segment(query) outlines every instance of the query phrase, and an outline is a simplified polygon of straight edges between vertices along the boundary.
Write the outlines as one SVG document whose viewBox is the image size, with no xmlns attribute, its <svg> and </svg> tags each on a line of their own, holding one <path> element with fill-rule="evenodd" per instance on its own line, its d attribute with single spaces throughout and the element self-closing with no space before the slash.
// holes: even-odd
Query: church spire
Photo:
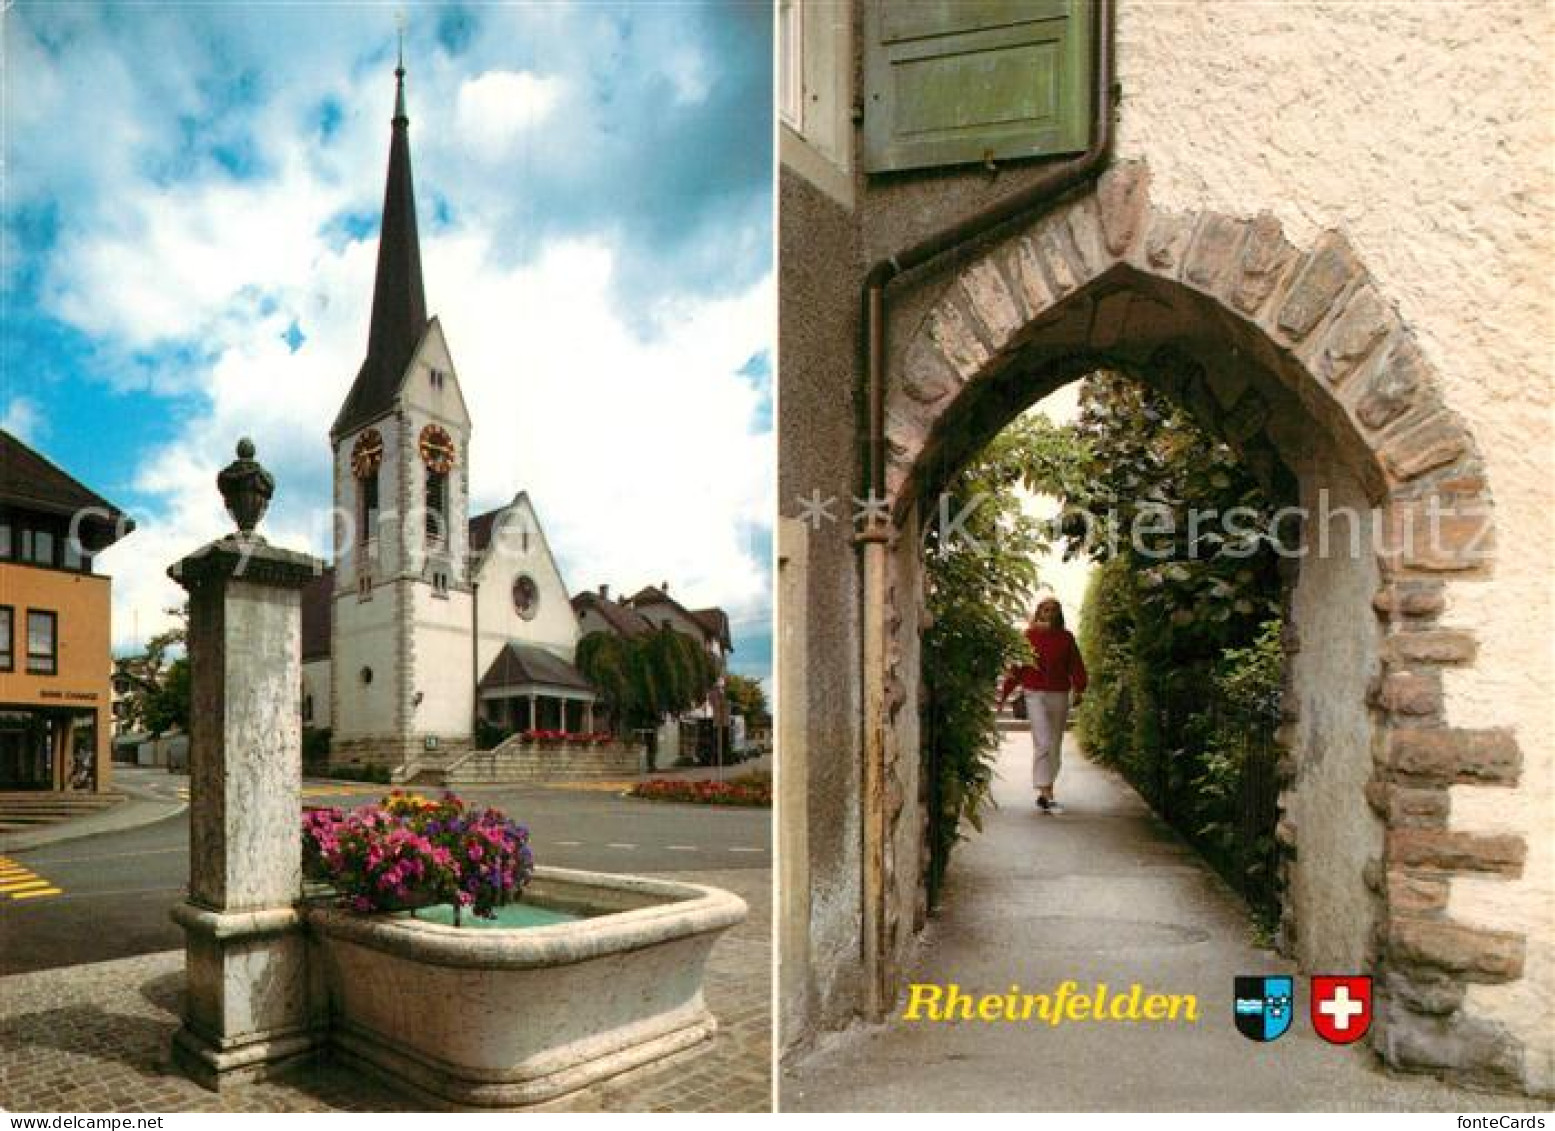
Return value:
<svg viewBox="0 0 1555 1131">
<path fill-rule="evenodd" d="M 404 89 L 403 41 L 402 37 L 396 76 L 395 112 L 391 122 L 391 139 L 367 355 L 332 431 L 338 435 L 388 410 L 398 390 L 399 383 L 428 322 L 420 258 Z"/>
</svg>

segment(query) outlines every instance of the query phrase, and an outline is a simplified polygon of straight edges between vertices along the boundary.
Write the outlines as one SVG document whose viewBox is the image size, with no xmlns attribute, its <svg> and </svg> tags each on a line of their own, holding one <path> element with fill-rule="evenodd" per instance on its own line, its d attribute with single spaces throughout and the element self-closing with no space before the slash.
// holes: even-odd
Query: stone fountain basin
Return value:
<svg viewBox="0 0 1555 1131">
<path fill-rule="evenodd" d="M 330 1016 L 329 1041 L 337 1057 L 398 1087 L 457 1109 L 519 1109 L 537 1105 L 710 1040 L 718 1025 L 704 1003 L 703 982 L 709 952 L 723 932 L 746 918 L 744 901 L 720 889 L 641 877 L 541 867 L 524 895 L 526 902 L 586 916 L 578 921 L 508 930 L 451 927 L 402 916 L 363 915 L 322 905 L 306 908 L 311 947 L 324 983 Z"/>
</svg>

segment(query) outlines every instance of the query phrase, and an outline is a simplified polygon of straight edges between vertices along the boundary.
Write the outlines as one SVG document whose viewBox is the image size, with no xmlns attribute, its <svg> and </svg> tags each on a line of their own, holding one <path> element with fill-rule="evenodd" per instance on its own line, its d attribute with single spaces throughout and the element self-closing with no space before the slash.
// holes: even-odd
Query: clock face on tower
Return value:
<svg viewBox="0 0 1555 1131">
<path fill-rule="evenodd" d="M 353 447 L 351 454 L 351 466 L 353 475 L 359 479 L 366 479 L 376 473 L 382 462 L 384 446 L 380 433 L 375 429 L 368 429 L 359 436 Z"/>
<path fill-rule="evenodd" d="M 424 463 L 431 471 L 445 475 L 455 465 L 456 449 L 453 441 L 445 429 L 435 424 L 428 424 L 421 432 L 419 442 L 419 452 Z"/>
</svg>

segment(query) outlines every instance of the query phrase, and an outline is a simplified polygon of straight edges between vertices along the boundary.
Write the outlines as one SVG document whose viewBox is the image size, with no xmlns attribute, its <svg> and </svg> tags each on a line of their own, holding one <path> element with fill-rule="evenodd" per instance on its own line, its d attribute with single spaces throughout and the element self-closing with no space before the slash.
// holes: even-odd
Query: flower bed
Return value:
<svg viewBox="0 0 1555 1131">
<path fill-rule="evenodd" d="M 470 809 L 451 792 L 438 801 L 396 791 L 377 804 L 348 812 L 337 808 L 308 810 L 303 817 L 304 870 L 308 878 L 330 884 L 353 911 L 366 912 L 403 910 L 445 903 L 484 918 L 494 917 L 496 907 L 518 900 L 535 869 L 527 830 L 496 810 Z"/>
<path fill-rule="evenodd" d="M 772 803 L 772 787 L 770 781 L 750 776 L 744 776 L 731 781 L 660 779 L 653 779 L 633 785 L 627 795 L 649 800 L 748 807 L 770 807 Z"/>
</svg>

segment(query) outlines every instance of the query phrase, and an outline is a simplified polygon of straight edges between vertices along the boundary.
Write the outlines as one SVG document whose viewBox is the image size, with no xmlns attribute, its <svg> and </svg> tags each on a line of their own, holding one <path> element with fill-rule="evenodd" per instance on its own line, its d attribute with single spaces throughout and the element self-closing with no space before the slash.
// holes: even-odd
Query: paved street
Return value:
<svg viewBox="0 0 1555 1131">
<path fill-rule="evenodd" d="M 995 1023 L 959 1020 L 906 1022 L 900 1009 L 887 1023 L 832 1036 L 783 1074 L 780 1103 L 785 1111 L 1287 1111 L 1291 1110 L 1472 1111 L 1543 1110 L 1536 1100 L 1462 1090 L 1425 1077 L 1388 1075 L 1367 1047 L 1326 1045 L 1307 1020 L 1307 981 L 1298 977 L 1295 1025 L 1272 1045 L 1247 1040 L 1233 1027 L 1232 980 L 1238 974 L 1292 973 L 1293 963 L 1253 944 L 1247 908 L 1118 776 L 1087 761 L 1068 743 L 1058 790 L 1068 812 L 1056 817 L 1036 813 L 1029 793 L 1030 738 L 1018 732 L 1004 738 L 994 792 L 999 808 L 986 814 L 984 830 L 956 848 L 945 906 L 925 932 L 908 981 L 957 985 L 968 994 L 1051 993 L 1067 979 L 1089 994 L 1099 982 L 1122 994 L 1136 981 L 1147 991 L 1197 996 L 1198 1023 Z"/>
<path fill-rule="evenodd" d="M 0 975 L 127 957 L 182 946 L 182 934 L 168 919 L 168 909 L 180 899 L 187 883 L 188 819 L 186 811 L 144 827 L 8 853 L 0 864 Z M 519 787 L 470 788 L 460 792 L 473 803 L 498 807 L 528 825 L 539 864 L 606 871 L 655 872 L 770 868 L 770 811 L 633 801 L 586 787 L 578 789 Z M 304 789 L 304 804 L 352 807 L 378 800 L 385 786 L 310 782 Z M 164 771 L 121 771 L 122 784 L 139 792 L 176 801 L 188 781 Z"/>
</svg>

